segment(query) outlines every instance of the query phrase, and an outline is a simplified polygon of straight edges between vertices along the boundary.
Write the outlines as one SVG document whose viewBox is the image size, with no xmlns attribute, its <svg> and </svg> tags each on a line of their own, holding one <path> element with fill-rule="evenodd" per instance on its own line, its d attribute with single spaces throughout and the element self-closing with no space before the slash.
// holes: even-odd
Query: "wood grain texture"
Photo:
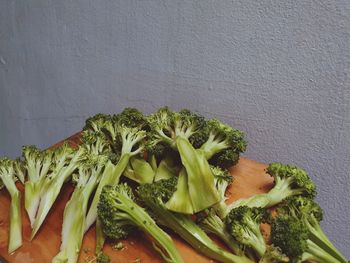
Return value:
<svg viewBox="0 0 350 263">
<path fill-rule="evenodd" d="M 9 210 L 10 198 L 6 190 L 0 192 L 0 254 L 5 261 L 16 263 L 45 263 L 50 262 L 52 258 L 59 250 L 61 238 L 61 229 L 63 218 L 63 212 L 65 205 L 69 198 L 73 189 L 69 184 L 65 184 L 59 196 L 34 240 L 29 240 L 31 230 L 28 217 L 25 211 L 22 197 L 23 246 L 9 256 L 7 252 L 8 227 L 9 223 Z M 266 165 L 245 158 L 241 158 L 238 164 L 229 170 L 235 179 L 228 191 L 229 197 L 228 201 L 229 203 L 240 198 L 248 197 L 255 194 L 268 191 L 272 185 L 272 180 L 264 171 Z M 114 250 L 109 243 L 104 248 L 105 253 L 109 255 L 112 263 L 116 262 L 121 263 L 130 263 L 139 258 L 142 263 L 149 262 L 162 262 L 161 258 L 153 248 L 145 235 L 138 233 L 122 241 L 126 246 L 122 251 Z M 213 261 L 199 254 L 177 236 L 173 233 L 169 232 L 173 238 L 178 249 L 186 262 L 204 263 Z M 95 245 L 95 229 L 93 226 L 87 233 L 84 238 L 82 248 L 80 255 L 79 262 L 84 262 L 88 258 L 93 258 L 93 253 Z M 72 146 L 76 146 L 79 142 L 79 132 L 67 139 Z M 23 196 L 23 186 L 18 183 L 17 185 Z M 52 147 L 60 146 L 61 142 Z"/>
</svg>

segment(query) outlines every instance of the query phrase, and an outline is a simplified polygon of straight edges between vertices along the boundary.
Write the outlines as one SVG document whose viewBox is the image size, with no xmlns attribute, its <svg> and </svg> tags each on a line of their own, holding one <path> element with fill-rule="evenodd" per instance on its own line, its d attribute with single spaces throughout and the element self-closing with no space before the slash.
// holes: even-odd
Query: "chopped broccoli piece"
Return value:
<svg viewBox="0 0 350 263">
<path fill-rule="evenodd" d="M 106 128 L 105 129 L 112 141 L 114 146 L 113 148 L 116 153 L 120 154 L 120 158 L 117 164 L 114 166 L 110 163 L 106 164 L 109 166 L 104 173 L 97 188 L 87 215 L 86 224 L 86 231 L 94 223 L 97 217 L 97 206 L 102 189 L 106 185 L 114 185 L 118 184 L 120 177 L 126 169 L 131 157 L 138 155 L 144 151 L 146 141 L 146 130 L 148 126 L 146 118 L 137 109 L 127 108 L 119 114 L 114 116 L 111 120 L 104 124 Z"/>
<path fill-rule="evenodd" d="M 199 213 L 197 219 L 199 225 L 206 233 L 213 234 L 218 237 L 237 255 L 244 256 L 245 252 L 244 250 L 244 246 L 243 246 L 236 241 L 231 235 L 226 227 L 225 222 L 217 215 L 215 210 L 212 208 L 208 210 L 209 211 Z"/>
<path fill-rule="evenodd" d="M 96 187 L 99 181 L 105 164 L 107 160 L 107 157 L 102 155 L 96 155 L 90 154 L 87 158 L 81 162 L 77 172 L 73 177 L 75 184 L 75 189 L 72 194 L 70 199 L 67 203 L 64 212 L 62 231 L 62 241 L 59 253 L 53 258 L 52 262 L 65 262 L 72 263 L 77 262 L 85 230 L 85 220 L 89 198 Z"/>
<path fill-rule="evenodd" d="M 204 254 L 208 257 L 221 262 L 244 263 L 252 263 L 251 260 L 243 256 L 234 255 L 226 251 L 213 242 L 199 226 L 194 223 L 188 215 L 172 212 L 165 207 L 165 203 L 169 201 L 176 189 L 176 177 L 166 180 L 160 180 L 151 184 L 145 184 L 138 187 L 138 193 L 140 198 L 153 213 L 158 223 L 174 231 L 200 253 Z"/>
<path fill-rule="evenodd" d="M 289 165 L 278 163 L 271 163 L 266 170 L 268 174 L 274 178 L 274 185 L 272 189 L 267 193 L 255 195 L 249 198 L 244 199 L 240 199 L 227 206 L 226 209 L 222 207 L 222 214 L 228 214 L 230 210 L 236 207 L 242 206 L 257 207 L 271 207 L 276 205 L 280 203 L 285 199 L 292 196 L 297 196 L 299 195 L 307 197 L 312 198 L 316 195 L 316 187 L 306 172 L 302 169 L 298 167 L 293 165 Z"/>
<path fill-rule="evenodd" d="M 35 219 L 32 228 L 31 240 L 34 237 L 42 224 L 60 192 L 61 189 L 65 181 L 69 180 L 74 171 L 79 167 L 81 161 L 85 159 L 87 155 L 87 150 L 83 147 L 79 147 L 78 149 L 74 149 L 69 146 L 68 143 L 64 143 L 62 146 L 55 150 L 52 154 L 52 167 L 50 168 L 51 172 L 48 173 L 46 177 L 45 187 L 40 196 L 40 202 Z"/>
<path fill-rule="evenodd" d="M 165 144 L 179 152 L 183 166 L 186 168 L 187 179 L 187 183 L 182 185 L 187 185 L 188 189 L 183 189 L 184 192 L 188 191 L 194 213 L 198 212 L 207 208 L 220 201 L 220 198 L 214 184 L 214 178 L 209 166 L 208 162 L 202 152 L 196 150 L 190 142 L 191 138 L 201 131 L 205 122 L 203 117 L 187 110 L 182 110 L 179 112 L 174 112 L 166 107 L 160 109 L 155 113 L 149 116 L 149 120 L 151 129 L 151 145 L 156 145 L 159 143 Z M 179 212 L 188 213 L 188 210 L 180 211 L 176 210 L 182 207 L 187 209 L 187 205 L 183 204 L 175 207 L 168 206 L 169 209 Z M 205 195 L 199 194 L 205 191 Z"/>
<path fill-rule="evenodd" d="M 204 143 L 201 145 L 200 150 L 204 152 L 205 157 L 209 160 L 215 155 L 225 151 L 225 150 L 230 149 L 231 151 L 229 155 L 232 157 L 232 153 L 234 152 L 238 154 L 245 151 L 247 143 L 244 139 L 244 134 L 240 131 L 229 126 L 215 119 L 207 120 L 204 131 L 207 133 L 207 137 Z M 224 160 L 228 160 L 221 155 L 222 161 L 221 159 L 222 164 Z M 224 153 L 227 155 L 228 152 Z"/>
<path fill-rule="evenodd" d="M 124 171 L 123 175 L 132 180 L 140 184 L 149 183 L 153 182 L 155 176 L 155 172 L 152 167 L 150 163 L 143 158 L 141 157 L 131 157 L 128 165 Z"/>
<path fill-rule="evenodd" d="M 309 239 L 311 240 L 321 247 L 330 254 L 341 262 L 347 263 L 347 260 L 341 253 L 332 243 L 322 229 L 319 222 L 323 220 L 323 212 L 321 207 L 314 201 L 312 199 L 300 196 L 294 196 L 287 199 L 278 209 L 278 213 L 284 215 L 291 216 L 302 220 L 308 229 L 309 233 Z"/>
<path fill-rule="evenodd" d="M 107 236 L 114 239 L 118 239 L 126 237 L 132 229 L 137 228 L 143 231 L 153 237 L 157 244 L 153 244 L 156 249 L 166 261 L 173 262 L 183 262 L 183 261 L 172 240 L 163 230 L 159 228 L 151 217 L 146 213 L 144 209 L 137 205 L 134 201 L 134 197 L 130 188 L 125 184 L 120 184 L 114 187 L 106 186 L 103 188 L 98 206 L 98 216 L 101 221 L 103 230 L 106 235 Z"/>
<path fill-rule="evenodd" d="M 20 192 L 16 187 L 15 183 L 17 179 L 15 173 L 14 165 L 14 161 L 7 158 L 0 158 L 0 179 L 5 187 L 9 193 L 11 198 L 10 213 L 10 224 L 8 246 L 8 252 L 9 254 L 13 252 L 17 249 L 22 245 L 22 226 L 21 217 L 20 196 Z"/>
<path fill-rule="evenodd" d="M 24 185 L 25 189 L 25 207 L 29 217 L 32 228 L 34 223 L 36 214 L 39 206 L 41 196 L 46 190 L 49 180 L 47 176 L 52 170 L 52 158 L 53 152 L 50 150 L 46 150 L 42 151 L 35 146 L 23 146 L 22 150 L 22 154 L 24 158 L 24 166 L 27 170 L 28 178 Z"/>
<path fill-rule="evenodd" d="M 269 214 L 267 210 L 260 208 L 251 208 L 246 206 L 243 206 L 232 209 L 225 219 L 226 226 L 230 234 L 241 244 L 254 249 L 259 258 L 263 256 L 266 251 L 266 244 L 260 229 L 260 224 L 267 221 L 269 217 Z"/>
<path fill-rule="evenodd" d="M 310 234 L 308 228 L 303 221 L 291 216 L 280 215 L 274 220 L 272 224 L 271 235 L 271 239 L 274 245 L 280 247 L 285 254 L 289 257 L 291 262 L 301 262 L 311 260 L 321 263 L 337 262 L 341 262 L 319 246 L 309 238 Z"/>
</svg>

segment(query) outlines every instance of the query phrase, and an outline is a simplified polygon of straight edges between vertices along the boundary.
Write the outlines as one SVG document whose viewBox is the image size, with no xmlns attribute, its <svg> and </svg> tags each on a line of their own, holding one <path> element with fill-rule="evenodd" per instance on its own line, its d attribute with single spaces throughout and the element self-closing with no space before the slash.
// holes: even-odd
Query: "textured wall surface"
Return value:
<svg viewBox="0 0 350 263">
<path fill-rule="evenodd" d="M 168 105 L 176 109 L 187 107 L 212 117 L 216 117 L 245 131 L 250 144 L 245 156 L 264 162 L 278 161 L 298 164 L 307 169 L 318 186 L 318 199 L 325 210 L 324 229 L 340 249 L 350 258 L 350 181 L 349 177 L 350 157 L 350 4 L 349 0 L 273 1 L 184 1 L 176 0 L 120 1 L 76 0 L 47 1 L 1 0 L 0 5 L 0 154 L 14 157 L 20 154 L 21 144 L 36 144 L 44 148 L 82 128 L 85 117 L 98 112 L 116 112 L 127 106 L 136 106 L 148 113 L 163 105 Z"/>
</svg>

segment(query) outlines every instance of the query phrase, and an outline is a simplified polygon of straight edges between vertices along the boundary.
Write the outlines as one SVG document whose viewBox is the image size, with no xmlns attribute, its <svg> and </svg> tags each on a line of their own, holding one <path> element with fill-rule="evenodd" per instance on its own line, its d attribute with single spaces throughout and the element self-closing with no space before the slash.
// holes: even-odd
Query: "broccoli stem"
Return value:
<svg viewBox="0 0 350 263">
<path fill-rule="evenodd" d="M 181 256 L 175 246 L 171 237 L 167 234 L 160 228 L 157 225 L 154 221 L 148 214 L 147 212 L 136 204 L 129 198 L 121 194 L 118 194 L 118 202 L 121 207 L 119 209 L 127 213 L 131 220 L 134 224 L 145 232 L 152 236 L 166 253 L 168 255 L 161 254 L 167 262 L 180 263 L 184 262 Z"/>
<path fill-rule="evenodd" d="M 20 193 L 17 188 L 14 180 L 12 176 L 5 175 L 0 178 L 5 186 L 9 193 L 11 198 L 10 211 L 10 227 L 9 231 L 8 250 L 9 254 L 13 252 L 22 245 L 22 225 L 21 216 L 20 197 Z"/>
<path fill-rule="evenodd" d="M 320 226 L 319 223 L 316 218 L 315 219 L 313 215 L 310 215 L 310 218 L 304 220 L 306 224 L 310 231 L 310 240 L 311 240 L 320 247 L 322 248 L 335 258 L 339 260 L 340 262 L 344 263 L 348 263 L 347 259 L 343 256 L 340 252 L 330 241 Z M 309 220 L 313 222 L 314 223 L 310 223 Z"/>
<path fill-rule="evenodd" d="M 266 246 L 265 241 L 261 233 L 260 226 L 260 225 L 253 221 L 251 221 L 249 225 L 252 232 L 252 234 L 249 239 L 250 240 L 249 245 L 255 250 L 259 257 L 260 258 L 265 254 L 266 250 Z"/>
<path fill-rule="evenodd" d="M 341 262 L 323 250 L 312 241 L 309 239 L 307 242 L 308 247 L 306 252 L 302 254 L 302 261 L 311 260 L 313 260 L 319 263 L 330 263 L 330 262 L 334 263 Z"/>
<path fill-rule="evenodd" d="M 54 257 L 53 262 L 64 262 L 73 263 L 77 262 L 84 234 L 85 226 L 85 220 L 89 198 L 92 192 L 95 188 L 97 181 L 97 177 L 90 177 L 88 181 L 85 185 L 79 186 L 76 187 L 70 199 L 67 203 L 64 212 L 63 224 L 62 229 L 62 241 L 59 253 Z"/>
<path fill-rule="evenodd" d="M 130 158 L 130 154 L 123 154 L 115 167 L 109 160 L 107 163 L 98 186 L 95 193 L 94 197 L 86 217 L 86 224 L 85 231 L 87 231 L 90 227 L 96 220 L 97 216 L 97 207 L 103 187 L 106 185 L 111 185 L 113 186 L 118 184 L 119 182 L 120 177 L 124 171 L 128 164 Z"/>
<path fill-rule="evenodd" d="M 223 141 L 220 142 L 216 137 L 214 134 L 210 134 L 208 139 L 200 148 L 201 152 L 202 150 L 204 154 L 206 159 L 208 160 L 212 157 L 217 153 L 230 147 Z"/>
<path fill-rule="evenodd" d="M 84 227 L 85 215 L 87 207 L 87 202 L 84 197 L 83 189 L 76 189 L 73 193 L 71 198 L 68 202 L 65 208 L 64 213 L 64 217 L 62 229 L 62 241 L 59 253 L 53 258 L 52 262 L 55 263 L 65 262 L 69 263 L 73 263 L 77 262 L 82 241 L 84 233 Z"/>
<path fill-rule="evenodd" d="M 172 210 L 170 211 L 178 212 L 186 214 L 193 214 L 193 208 L 189 194 L 188 188 L 187 181 L 188 176 L 186 171 L 185 168 L 182 168 L 179 174 L 177 183 L 176 190 L 174 193 L 165 205 L 167 209 Z"/>
<path fill-rule="evenodd" d="M 48 185 L 48 187 L 41 197 L 39 207 L 37 213 L 37 215 L 33 224 L 33 226 L 31 236 L 31 241 L 33 239 L 45 219 L 56 199 L 59 194 L 62 187 L 66 179 L 72 174 L 76 167 L 75 165 L 74 167 L 70 167 L 66 169 L 61 173 L 57 174 Z"/>
<path fill-rule="evenodd" d="M 24 186 L 25 190 L 25 202 L 24 200 L 26 210 L 32 227 L 34 223 L 36 214 L 37 211 L 40 203 L 40 199 L 42 192 L 44 180 L 43 178 L 40 178 L 40 181 L 36 182 L 29 181 L 25 182 Z"/>
<path fill-rule="evenodd" d="M 96 221 L 96 243 L 95 254 L 97 255 L 101 252 L 102 252 L 104 244 L 106 238 L 104 232 L 103 234 L 102 226 L 101 222 L 99 218 L 97 218 Z"/>
<path fill-rule="evenodd" d="M 141 158 L 130 157 L 130 162 L 128 166 L 125 170 L 123 174 L 123 175 L 132 180 L 140 184 L 151 183 L 152 183 L 154 178 L 155 172 L 152 167 L 150 163 L 148 163 L 145 159 Z"/>
<path fill-rule="evenodd" d="M 11 197 L 10 214 L 10 230 L 9 234 L 8 251 L 9 254 L 16 250 L 18 248 L 22 245 L 22 224 L 21 217 L 20 198 L 20 194 L 18 190 L 14 191 L 15 192 L 10 193 Z"/>
<path fill-rule="evenodd" d="M 213 214 L 209 214 L 200 224 L 200 226 L 205 232 L 214 234 L 215 235 L 221 239 L 230 249 L 232 251 L 237 255 L 243 255 L 243 252 L 235 240 L 228 232 L 224 223 L 217 215 Z"/>
<path fill-rule="evenodd" d="M 220 196 L 215 186 L 214 179 L 212 172 L 208 163 L 204 155 L 201 151 L 196 151 L 191 144 L 187 139 L 177 135 L 176 142 L 178 151 L 179 151 L 182 163 L 186 169 L 188 176 L 188 186 L 194 212 L 195 213 L 205 209 L 219 202 L 220 200 Z"/>
<path fill-rule="evenodd" d="M 161 205 L 156 204 L 153 202 L 148 203 L 148 207 L 155 213 L 161 224 L 173 230 L 196 250 L 206 256 L 215 260 L 226 263 L 254 263 L 247 258 L 234 255 L 224 250 L 214 243 L 199 226 L 194 223 L 188 216 L 182 214 L 176 213 L 171 212 Z"/>
</svg>

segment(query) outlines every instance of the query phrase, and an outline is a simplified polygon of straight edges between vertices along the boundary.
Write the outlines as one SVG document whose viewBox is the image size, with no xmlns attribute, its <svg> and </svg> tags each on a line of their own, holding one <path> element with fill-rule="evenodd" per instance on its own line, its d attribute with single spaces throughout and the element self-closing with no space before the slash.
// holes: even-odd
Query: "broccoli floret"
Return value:
<svg viewBox="0 0 350 263">
<path fill-rule="evenodd" d="M 245 141 L 243 132 L 233 128 L 215 119 L 206 121 L 205 130 L 207 134 L 206 141 L 202 144 L 200 148 L 204 153 L 206 159 L 210 159 L 215 155 L 227 149 L 231 149 L 231 156 L 233 152 L 239 153 L 245 151 L 247 143 Z"/>
<path fill-rule="evenodd" d="M 17 179 L 15 173 L 14 165 L 14 161 L 7 158 L 0 158 L 0 180 L 5 187 L 9 193 L 11 198 L 10 213 L 10 224 L 8 246 L 8 252 L 9 254 L 19 248 L 22 244 L 22 228 L 21 217 L 20 196 L 20 192 L 16 187 L 15 183 Z"/>
<path fill-rule="evenodd" d="M 211 166 L 211 169 L 214 175 L 215 179 L 215 185 L 219 192 L 221 197 L 221 201 L 217 204 L 205 211 L 197 215 L 197 220 L 200 226 L 205 232 L 214 234 L 224 241 L 229 248 L 237 255 L 244 255 L 244 252 L 242 246 L 238 244 L 232 236 L 228 232 L 225 224 L 223 220 L 224 216 L 222 215 L 222 211 L 226 211 L 227 204 L 226 206 L 225 200 L 227 199 L 225 195 L 227 187 L 231 184 L 233 180 L 233 176 L 227 171 L 215 166 Z"/>
<path fill-rule="evenodd" d="M 278 213 L 282 215 L 291 216 L 302 220 L 308 229 L 309 233 L 309 239 L 316 243 L 326 251 L 336 258 L 341 262 L 347 263 L 347 260 L 341 253 L 332 243 L 322 229 L 319 222 L 323 220 L 323 212 L 321 207 L 312 199 L 300 196 L 294 196 L 287 199 L 278 209 Z"/>
<path fill-rule="evenodd" d="M 111 121 L 107 122 L 105 129 L 109 134 L 114 146 L 113 149 L 116 153 L 120 154 L 120 158 L 117 164 L 113 167 L 111 163 L 108 163 L 109 169 L 105 169 L 104 173 L 97 188 L 87 215 L 86 224 L 86 231 L 95 222 L 97 215 L 97 206 L 102 189 L 106 185 L 114 185 L 118 184 L 120 177 L 128 166 L 131 157 L 139 155 L 145 150 L 146 138 L 146 131 L 148 128 L 148 123 L 145 117 L 137 109 L 127 108 L 124 111 L 117 115 L 113 116 Z"/>
<path fill-rule="evenodd" d="M 303 221 L 297 218 L 289 216 L 281 215 L 273 220 L 271 231 L 271 239 L 274 245 L 280 247 L 285 254 L 289 257 L 291 262 L 301 262 L 311 260 L 321 263 L 338 262 L 342 262 L 335 258 L 310 239 L 310 233 L 307 227 Z"/>
<path fill-rule="evenodd" d="M 145 184 L 138 187 L 138 194 L 140 198 L 153 213 L 158 223 L 172 230 L 176 233 L 192 246 L 194 249 L 210 258 L 211 258 L 220 262 L 251 263 L 253 262 L 246 257 L 234 255 L 224 250 L 211 240 L 201 228 L 187 215 L 182 214 L 169 211 L 165 206 L 165 205 L 173 195 L 174 192 L 177 186 L 177 181 L 176 176 L 167 180 L 160 180 L 151 184 Z"/>
<path fill-rule="evenodd" d="M 88 152 L 95 154 L 99 154 L 110 155 L 112 150 L 109 142 L 107 138 L 104 133 L 88 130 L 83 130 L 81 134 L 81 144 L 86 148 Z"/>
<path fill-rule="evenodd" d="M 316 189 L 315 185 L 310 178 L 306 172 L 302 169 L 296 166 L 292 165 L 287 165 L 279 163 L 271 163 L 267 169 L 267 173 L 271 175 L 274 179 L 274 185 L 273 189 L 269 191 L 269 197 L 270 201 L 269 206 L 275 205 L 279 203 L 284 199 L 290 196 L 298 195 L 302 195 L 313 198 L 316 194 Z"/>
<path fill-rule="evenodd" d="M 164 142 L 177 151 L 176 138 L 180 136 L 189 140 L 191 136 L 199 132 L 203 126 L 205 122 L 203 117 L 187 110 L 183 110 L 177 113 L 172 111 L 167 107 L 163 107 L 156 112 L 150 115 L 148 118 L 151 127 L 151 131 L 154 137 L 153 140 L 153 144 L 155 145 L 160 142 Z"/>
<path fill-rule="evenodd" d="M 225 219 L 226 226 L 230 234 L 241 244 L 254 249 L 259 258 L 263 256 L 266 250 L 266 244 L 260 229 L 260 224 L 267 221 L 269 217 L 269 214 L 267 210 L 260 208 L 251 208 L 246 206 L 242 206 L 237 208 L 232 209 Z"/>
<path fill-rule="evenodd" d="M 83 128 L 84 132 L 86 130 L 90 130 L 96 132 L 101 132 L 104 127 L 105 127 L 106 123 L 111 121 L 111 116 L 105 114 L 99 113 L 89 118 L 85 121 L 85 125 Z"/>
<path fill-rule="evenodd" d="M 75 189 L 72 194 L 70 199 L 67 203 L 64 212 L 61 239 L 61 243 L 60 252 L 53 258 L 52 262 L 70 262 L 72 263 L 77 262 L 84 234 L 85 226 L 85 219 L 88 205 L 89 197 L 96 187 L 100 179 L 104 167 L 107 160 L 107 156 L 90 154 L 87 158 L 80 163 L 77 173 L 73 175 L 73 180 L 75 184 Z"/>
<path fill-rule="evenodd" d="M 205 209 L 220 201 L 220 197 L 214 185 L 214 178 L 209 166 L 209 164 L 201 150 L 197 151 L 190 142 L 190 138 L 196 135 L 206 123 L 203 117 L 187 110 L 182 110 L 178 113 L 170 110 L 170 109 L 166 107 L 149 116 L 152 137 L 151 135 L 153 145 L 160 143 L 165 143 L 175 150 L 179 152 L 183 166 L 185 167 L 187 176 L 185 185 L 188 189 L 183 189 L 182 193 L 188 191 L 193 211 L 190 213 L 195 213 Z M 168 209 L 178 212 L 189 213 L 189 210 L 185 203 L 183 205 L 176 202 L 177 206 L 172 207 L 169 203 Z M 179 211 L 178 208 L 184 208 L 184 211 Z M 201 194 L 203 192 L 207 193 L 205 195 Z"/>
<path fill-rule="evenodd" d="M 278 163 L 272 163 L 267 167 L 266 172 L 274 178 L 274 185 L 272 189 L 267 193 L 255 195 L 249 198 L 244 199 L 240 199 L 231 204 L 227 207 L 226 212 L 227 213 L 233 208 L 241 206 L 258 207 L 271 207 L 280 203 L 285 199 L 292 196 L 297 196 L 299 195 L 307 197 L 312 198 L 316 195 L 316 187 L 306 172 L 302 169 L 298 167 L 293 165 L 289 165 Z"/>
<path fill-rule="evenodd" d="M 66 142 L 61 146 L 53 151 L 52 155 L 51 160 L 50 172 L 46 176 L 45 182 L 41 188 L 40 198 L 40 202 L 35 219 L 33 223 L 32 230 L 31 239 L 33 238 L 39 229 L 58 196 L 63 185 L 67 180 L 69 180 L 74 171 L 79 167 L 80 162 L 86 158 L 88 153 L 85 147 L 79 147 L 78 149 L 74 149 L 69 146 L 67 142 Z M 43 154 L 48 155 L 52 152 L 48 151 Z M 29 170 L 28 175 L 29 177 Z"/>
<path fill-rule="evenodd" d="M 222 168 L 228 168 L 233 166 L 237 164 L 239 160 L 240 155 L 238 154 L 240 153 L 235 150 L 230 148 L 231 149 L 226 149 L 216 154 L 211 158 L 210 157 L 209 162 L 210 164 L 218 166 Z"/>
<path fill-rule="evenodd" d="M 16 176 L 20 181 L 23 185 L 25 183 L 26 175 L 26 171 L 25 162 L 19 158 L 15 158 L 17 159 L 13 161 L 14 168 Z"/>
<path fill-rule="evenodd" d="M 48 173 L 52 171 L 52 156 L 53 152 L 50 150 L 46 150 L 42 151 L 35 146 L 23 146 L 22 150 L 22 154 L 24 158 L 24 162 L 23 165 L 27 171 L 28 176 L 27 180 L 24 185 L 25 189 L 25 206 L 32 228 L 34 223 L 41 196 L 46 191 L 46 187 L 49 181 L 47 177 Z"/>
<path fill-rule="evenodd" d="M 207 210 L 209 211 L 201 212 L 201 213 L 197 215 L 197 220 L 198 224 L 206 233 L 213 234 L 218 237 L 237 255 L 244 256 L 245 252 L 244 251 L 244 246 L 240 245 L 230 234 L 227 229 L 224 221 L 217 215 L 215 209 L 211 208 Z"/>
<path fill-rule="evenodd" d="M 159 228 L 151 217 L 146 213 L 144 209 L 137 205 L 134 201 L 134 197 L 130 188 L 125 184 L 120 184 L 114 187 L 110 186 L 106 186 L 103 188 L 98 206 L 98 215 L 101 222 L 104 233 L 109 237 L 113 239 L 118 239 L 123 238 L 129 234 L 132 229 L 137 228 L 153 237 L 157 244 L 154 244 L 155 248 L 160 252 L 162 257 L 167 261 L 172 262 L 183 262 L 183 261 L 172 240 L 163 230 Z"/>
<path fill-rule="evenodd" d="M 217 188 L 221 198 L 221 201 L 213 206 L 213 208 L 216 212 L 216 213 L 220 218 L 224 218 L 226 215 L 227 205 L 225 202 L 227 198 L 226 195 L 226 191 L 228 186 L 232 183 L 234 178 L 233 177 L 229 172 L 228 170 L 220 168 L 221 167 L 215 166 L 211 166 L 211 169 L 214 175 L 216 188 Z"/>
</svg>

